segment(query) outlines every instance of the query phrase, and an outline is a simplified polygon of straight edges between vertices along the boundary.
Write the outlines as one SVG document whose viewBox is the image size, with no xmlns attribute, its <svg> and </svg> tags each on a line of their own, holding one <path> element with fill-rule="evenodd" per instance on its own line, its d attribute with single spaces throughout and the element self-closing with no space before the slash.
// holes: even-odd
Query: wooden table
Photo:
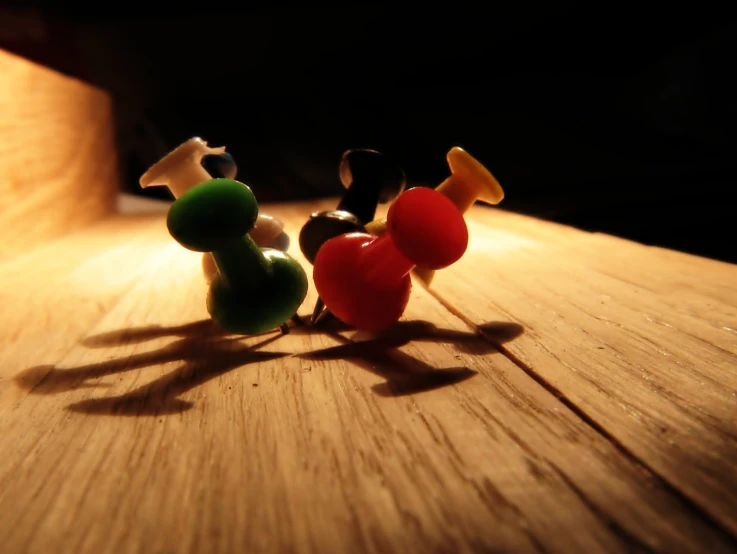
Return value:
<svg viewBox="0 0 737 554">
<path fill-rule="evenodd" d="M 438 274 L 430 292 L 416 283 L 406 316 L 394 329 L 369 337 L 335 325 L 253 337 L 224 336 L 207 320 L 199 255 L 178 247 L 167 235 L 163 214 L 112 217 L 37 248 L 2 265 L 3 362 L 0 371 L 0 535 L 3 552 L 708 552 L 737 551 L 737 440 L 737 336 L 734 328 L 737 267 L 581 231 L 478 206 L 468 216 L 472 243 L 461 262 Z M 262 207 L 285 221 L 294 238 L 310 210 L 329 206 L 333 202 Z M 312 287 L 301 314 L 309 315 L 316 296 Z"/>
<path fill-rule="evenodd" d="M 169 238 L 162 213 L 116 215 L 111 208 L 115 187 L 109 103 L 101 92 L 0 53 L 0 71 L 15 78 L 13 87 L 0 89 L 0 213 L 4 241 L 0 250 L 0 342 L 0 553 L 24 553 L 465 552 L 737 552 L 737 267 L 569 228 L 477 205 L 468 215 L 472 243 L 462 261 L 437 275 L 431 291 L 416 284 L 406 316 L 391 330 L 372 337 L 331 325 L 252 337 L 224 336 L 207 319 L 199 255 L 184 250 Z M 283 220 L 293 240 L 311 210 L 334 206 L 332 202 L 262 206 Z M 300 313 L 308 316 L 316 297 L 313 287 Z M 103 184 L 88 191 L 92 178 Z"/>
</svg>

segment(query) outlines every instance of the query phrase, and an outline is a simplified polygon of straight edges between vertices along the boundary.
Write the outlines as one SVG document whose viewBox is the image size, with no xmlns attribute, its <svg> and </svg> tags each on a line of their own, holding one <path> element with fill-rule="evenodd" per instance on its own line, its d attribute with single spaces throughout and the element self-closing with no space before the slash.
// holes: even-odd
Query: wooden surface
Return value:
<svg viewBox="0 0 737 554">
<path fill-rule="evenodd" d="M 737 479 L 734 468 L 737 421 L 736 267 L 478 207 L 468 214 L 472 242 L 464 259 L 438 274 L 430 292 L 416 284 L 404 319 L 392 329 L 372 337 L 333 324 L 318 331 L 295 327 L 289 335 L 223 336 L 207 319 L 199 255 L 183 250 L 167 236 L 163 214 L 115 217 L 3 263 L 3 362 L 0 366 L 0 538 L 4 553 L 37 552 L 423 552 L 737 552 Z M 298 257 L 295 238 L 308 213 L 331 203 L 263 207 L 285 221 Z M 310 314 L 315 297 L 313 289 L 300 313 Z"/>
<path fill-rule="evenodd" d="M 0 236 L 0 260 L 22 252 L 31 245 L 85 225 L 113 212 L 118 188 L 117 164 L 111 103 L 108 95 L 85 84 L 0 50 Z"/>
</svg>

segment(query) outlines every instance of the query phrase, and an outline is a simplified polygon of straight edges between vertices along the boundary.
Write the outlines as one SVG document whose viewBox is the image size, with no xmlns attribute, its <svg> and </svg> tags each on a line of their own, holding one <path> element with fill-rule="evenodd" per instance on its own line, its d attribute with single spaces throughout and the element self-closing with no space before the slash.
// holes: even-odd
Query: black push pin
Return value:
<svg viewBox="0 0 737 554">
<path fill-rule="evenodd" d="M 342 234 L 364 230 L 364 226 L 374 220 L 377 206 L 391 201 L 404 191 L 406 183 L 405 174 L 398 164 L 377 151 L 366 149 L 347 150 L 343 155 L 339 168 L 340 179 L 346 190 L 339 204 L 335 210 L 312 213 L 300 232 L 299 241 L 301 252 L 312 265 L 318 251 L 325 242 Z M 328 313 L 322 300 L 318 298 L 312 316 L 311 323 L 315 324 Z"/>
</svg>

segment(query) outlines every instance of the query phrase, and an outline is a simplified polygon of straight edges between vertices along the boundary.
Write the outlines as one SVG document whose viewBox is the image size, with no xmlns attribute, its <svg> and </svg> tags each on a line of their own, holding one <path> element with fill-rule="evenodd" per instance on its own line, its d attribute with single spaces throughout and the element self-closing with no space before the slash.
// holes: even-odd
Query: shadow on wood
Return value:
<svg viewBox="0 0 737 554">
<path fill-rule="evenodd" d="M 228 335 L 228 333 L 222 329 L 211 319 L 205 319 L 177 326 L 165 326 L 155 325 L 143 327 L 137 327 L 117 330 L 87 337 L 79 342 L 83 345 L 92 348 L 115 346 L 143 342 L 153 339 L 171 336 L 198 337 L 205 338 Z"/>
<path fill-rule="evenodd" d="M 282 337 L 281 332 L 249 347 L 237 348 L 239 338 L 213 340 L 200 336 L 184 338 L 153 352 L 68 369 L 58 370 L 53 366 L 40 366 L 28 369 L 16 376 L 16 383 L 34 394 L 55 394 L 87 386 L 84 381 L 152 365 L 175 361 L 186 361 L 185 365 L 157 380 L 120 396 L 89 399 L 69 406 L 68 410 L 93 414 L 130 415 L 157 415 L 182 412 L 193 407 L 192 403 L 177 399 L 181 394 L 217 376 L 242 366 L 287 356 L 287 352 L 259 352 L 258 349 Z"/>
<path fill-rule="evenodd" d="M 179 413 L 192 408 L 194 404 L 179 399 L 180 395 L 213 378 L 242 366 L 288 356 L 288 352 L 259 352 L 258 349 L 284 336 L 278 332 L 254 345 L 239 348 L 243 336 L 223 337 L 226 333 L 209 319 L 177 326 L 152 326 L 123 329 L 88 337 L 81 342 L 88 347 L 106 347 L 140 342 L 173 335 L 183 338 L 154 351 L 92 364 L 59 370 L 52 365 L 37 366 L 24 370 L 15 377 L 16 384 L 34 394 L 56 394 L 85 387 L 102 388 L 101 384 L 87 384 L 88 380 L 167 362 L 184 361 L 184 365 L 159 379 L 119 396 L 89 399 L 70 405 L 68 410 L 86 413 L 135 416 Z M 413 341 L 451 342 L 466 354 L 479 355 L 497 351 L 497 347 L 479 334 L 438 328 L 429 322 L 421 321 L 400 322 L 384 332 L 368 336 L 367 340 L 355 341 L 339 334 L 335 329 L 346 330 L 345 326 L 336 321 L 320 329 L 298 325 L 291 329 L 296 333 L 325 333 L 344 344 L 295 356 L 307 359 L 345 359 L 387 380 L 371 388 L 381 396 L 401 396 L 435 389 L 460 382 L 473 376 L 476 372 L 466 367 L 437 369 L 426 363 L 396 349 Z M 523 331 L 519 324 L 495 322 L 486 326 L 500 341 L 513 339 Z M 353 338 L 367 338 L 365 334 L 357 332 Z"/>
<path fill-rule="evenodd" d="M 497 351 L 497 346 L 514 339 L 524 332 L 523 326 L 515 322 L 494 321 L 478 325 L 479 333 L 473 333 L 447 329 L 441 329 L 427 321 L 419 320 L 415 321 L 401 321 L 389 328 L 373 335 L 358 332 L 351 338 L 355 340 L 363 336 L 371 337 L 373 336 L 388 339 L 394 339 L 403 338 L 405 341 L 451 343 L 464 352 L 471 354 L 484 354 Z"/>
<path fill-rule="evenodd" d="M 387 382 L 374 385 L 371 389 L 380 396 L 402 396 L 431 390 L 463 381 L 478 373 L 466 367 L 455 367 L 439 369 L 396 349 L 411 342 L 450 342 L 463 352 L 474 355 L 481 355 L 497 351 L 497 347 L 479 334 L 439 328 L 433 324 L 425 321 L 403 321 L 382 332 L 373 334 L 357 332 L 350 340 L 325 328 L 324 331 L 343 343 L 337 346 L 298 355 L 302 358 L 319 360 L 346 359 L 373 373 L 385 378 Z M 494 322 L 483 326 L 500 342 L 511 340 L 523 332 L 523 328 L 517 323 Z M 364 338 L 368 340 L 353 341 Z"/>
</svg>

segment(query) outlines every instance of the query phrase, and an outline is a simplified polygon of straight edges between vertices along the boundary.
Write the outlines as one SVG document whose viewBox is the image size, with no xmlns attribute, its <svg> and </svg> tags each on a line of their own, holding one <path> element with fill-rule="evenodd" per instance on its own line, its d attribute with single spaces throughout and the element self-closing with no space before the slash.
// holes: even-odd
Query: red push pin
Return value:
<svg viewBox="0 0 737 554">
<path fill-rule="evenodd" d="M 402 316 L 408 302 L 411 288 L 410 271 L 416 266 L 437 269 L 448 267 L 462 257 L 468 245 L 468 230 L 462 213 L 446 196 L 430 188 L 413 188 L 400 195 L 390 208 L 387 217 L 387 232 L 378 237 L 358 232 L 341 235 L 324 243 L 315 258 L 313 276 L 315 288 L 327 307 L 337 318 L 359 330 L 377 331 L 393 324 Z"/>
</svg>

